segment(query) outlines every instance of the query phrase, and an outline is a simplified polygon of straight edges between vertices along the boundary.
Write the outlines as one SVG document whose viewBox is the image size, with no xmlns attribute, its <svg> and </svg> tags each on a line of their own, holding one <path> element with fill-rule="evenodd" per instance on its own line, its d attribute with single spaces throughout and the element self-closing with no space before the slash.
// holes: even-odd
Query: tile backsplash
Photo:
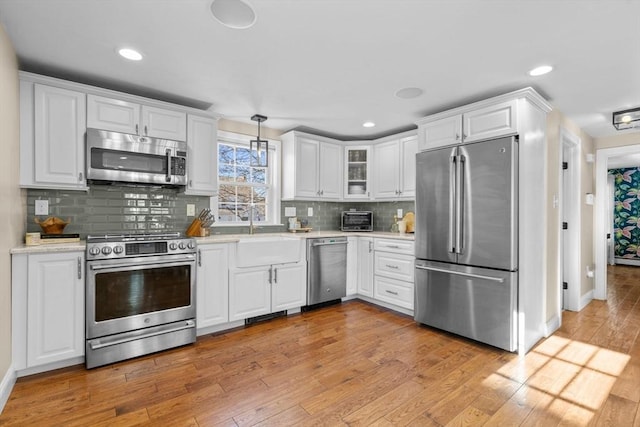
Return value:
<svg viewBox="0 0 640 427">
<path fill-rule="evenodd" d="M 26 226 L 27 232 L 40 232 L 40 227 L 35 222 L 35 199 L 49 200 L 49 215 L 37 217 L 42 221 L 48 216 L 55 216 L 65 220 L 70 220 L 70 224 L 65 228 L 64 233 L 78 233 L 82 239 L 91 234 L 103 234 L 107 232 L 139 232 L 184 231 L 194 218 L 186 216 L 186 203 L 196 204 L 196 214 L 202 209 L 209 207 L 209 197 L 195 196 L 187 196 L 174 189 L 111 185 L 113 186 L 92 186 L 89 191 L 42 190 L 28 189 L 27 194 L 27 215 Z"/>
<path fill-rule="evenodd" d="M 374 231 L 389 231 L 393 222 L 393 217 L 396 213 L 398 209 L 403 209 L 403 215 L 410 211 L 415 213 L 415 203 L 411 201 L 371 202 L 321 202 L 283 201 L 281 204 L 282 208 L 281 217 L 284 224 L 288 223 L 284 213 L 285 207 L 296 207 L 296 217 L 301 220 L 307 220 L 308 226 L 314 229 L 314 231 L 335 230 L 340 229 L 341 212 L 353 209 L 364 211 L 372 211 L 374 218 Z M 313 208 L 313 216 L 309 217 L 308 212 L 309 207 Z"/>
<path fill-rule="evenodd" d="M 184 232 L 194 218 L 186 216 L 186 204 L 195 204 L 196 213 L 209 206 L 209 197 L 201 196 L 188 196 L 174 189 L 112 185 L 108 186 L 91 186 L 88 192 L 78 191 L 29 189 L 27 193 L 27 211 L 26 226 L 27 232 L 41 232 L 40 228 L 35 222 L 35 200 L 41 199 L 49 201 L 49 215 L 37 217 L 42 220 L 49 216 L 55 216 L 65 220 L 70 220 L 70 224 L 65 228 L 64 233 L 78 233 L 82 239 L 91 234 L 103 234 L 109 232 L 151 232 L 174 231 Z M 352 209 L 374 211 L 374 231 L 389 231 L 393 220 L 393 216 L 399 208 L 406 212 L 415 210 L 413 201 L 381 202 L 296 202 L 282 201 L 281 206 L 281 222 L 287 225 L 287 219 L 284 214 L 285 207 L 296 207 L 296 217 L 309 221 L 307 225 L 317 231 L 336 230 L 340 229 L 340 215 L 342 211 Z M 246 226 L 231 227 L 230 226 L 212 228 L 212 234 L 235 234 L 248 232 Z M 259 227 L 257 233 L 286 231 L 286 225 Z M 309 207 L 313 208 L 313 216 L 307 216 Z"/>
</svg>

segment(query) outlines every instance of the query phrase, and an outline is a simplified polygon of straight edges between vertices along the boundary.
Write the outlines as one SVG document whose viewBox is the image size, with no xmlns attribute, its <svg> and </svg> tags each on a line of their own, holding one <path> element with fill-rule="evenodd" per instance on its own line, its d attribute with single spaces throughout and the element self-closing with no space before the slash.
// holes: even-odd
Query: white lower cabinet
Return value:
<svg viewBox="0 0 640 427">
<path fill-rule="evenodd" d="M 75 358 L 84 356 L 85 341 L 84 282 L 84 252 L 65 252 L 61 253 L 14 254 L 12 260 L 12 309 L 13 363 L 17 371 L 72 359 L 74 363 L 78 363 Z"/>
<path fill-rule="evenodd" d="M 197 299 L 196 303 L 197 311 L 196 320 L 198 329 L 225 323 L 229 321 L 229 311 L 228 307 L 229 291 L 228 267 L 229 255 L 229 244 L 212 244 L 210 245 L 199 245 L 198 250 L 197 283 Z"/>
<path fill-rule="evenodd" d="M 229 320 L 234 321 L 267 314 L 274 312 L 300 307 L 306 304 L 306 262 L 279 264 L 264 266 L 232 269 L 230 273 L 229 294 Z"/>
<path fill-rule="evenodd" d="M 376 275 L 374 281 L 374 298 L 383 301 L 402 307 L 412 310 L 414 309 L 414 291 L 413 282 L 409 282 L 398 280 Z"/>
<path fill-rule="evenodd" d="M 347 272 L 346 295 L 351 296 L 356 294 L 358 289 L 357 283 L 358 279 L 358 237 L 348 237 L 347 256 Z"/>
<path fill-rule="evenodd" d="M 374 243 L 373 294 L 374 299 L 412 310 L 414 309 L 414 242 L 410 241 L 376 238 Z"/>
<path fill-rule="evenodd" d="M 357 292 L 358 294 L 369 297 L 373 297 L 373 238 L 365 237 L 358 237 L 358 249 L 357 253 L 358 265 Z"/>
</svg>

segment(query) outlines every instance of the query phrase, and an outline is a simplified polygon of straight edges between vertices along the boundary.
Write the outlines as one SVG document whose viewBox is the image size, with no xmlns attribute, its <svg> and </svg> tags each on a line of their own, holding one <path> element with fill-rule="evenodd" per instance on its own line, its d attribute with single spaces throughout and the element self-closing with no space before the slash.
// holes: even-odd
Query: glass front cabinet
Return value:
<svg viewBox="0 0 640 427">
<path fill-rule="evenodd" d="M 345 158 L 346 166 L 345 168 L 346 174 L 345 178 L 344 199 L 369 199 L 371 194 L 369 174 L 370 146 L 350 146 L 345 148 Z"/>
</svg>

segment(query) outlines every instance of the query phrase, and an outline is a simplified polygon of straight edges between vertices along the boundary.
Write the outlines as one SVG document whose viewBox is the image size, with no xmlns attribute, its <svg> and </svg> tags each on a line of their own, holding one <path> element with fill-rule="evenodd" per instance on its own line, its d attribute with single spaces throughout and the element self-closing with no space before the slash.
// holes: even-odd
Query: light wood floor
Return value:
<svg viewBox="0 0 640 427">
<path fill-rule="evenodd" d="M 570 426 L 585 425 L 640 426 L 640 339 L 640 268 L 618 266 L 610 270 L 608 302 L 594 301 L 580 313 L 564 313 L 562 329 L 541 343 L 524 358 L 414 324 L 413 319 L 358 301 L 266 322 L 216 336 L 203 337 L 194 345 L 88 371 L 81 366 L 19 379 L 0 418 L 0 425 L 85 425 L 98 426 L 157 425 L 184 426 L 307 425 L 402 425 L 425 426 L 452 425 L 509 425 Z"/>
</svg>

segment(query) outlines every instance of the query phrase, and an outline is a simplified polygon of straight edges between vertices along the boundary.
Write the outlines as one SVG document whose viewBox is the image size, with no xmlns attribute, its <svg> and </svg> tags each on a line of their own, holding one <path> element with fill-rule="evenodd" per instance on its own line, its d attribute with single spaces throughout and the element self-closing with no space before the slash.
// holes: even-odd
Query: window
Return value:
<svg viewBox="0 0 640 427">
<path fill-rule="evenodd" d="M 217 208 L 218 225 L 241 225 L 249 223 L 249 216 L 253 214 L 253 221 L 257 224 L 279 224 L 280 220 L 279 210 L 280 204 L 277 196 L 278 144 L 269 140 L 269 168 L 251 166 L 251 156 L 257 156 L 256 151 L 251 152 L 249 146 L 250 137 L 226 132 L 219 132 L 218 145 L 218 173 L 219 181 Z M 262 161 L 268 153 L 262 152 Z"/>
</svg>

